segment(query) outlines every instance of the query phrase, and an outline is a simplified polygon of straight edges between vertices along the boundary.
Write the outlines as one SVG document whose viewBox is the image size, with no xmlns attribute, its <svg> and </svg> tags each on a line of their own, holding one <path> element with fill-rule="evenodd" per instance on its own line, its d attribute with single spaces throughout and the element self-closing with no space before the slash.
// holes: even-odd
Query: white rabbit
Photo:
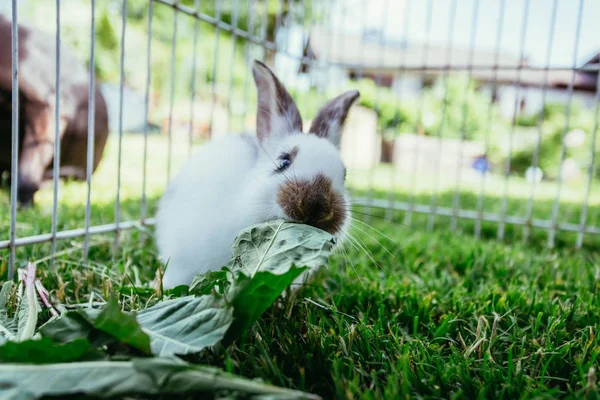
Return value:
<svg viewBox="0 0 600 400">
<path fill-rule="evenodd" d="M 290 95 L 269 68 L 261 62 L 254 61 L 253 74 L 258 93 L 257 136 L 229 134 L 207 143 L 188 159 L 170 185 L 160 202 L 157 216 L 156 237 L 160 256 L 167 266 L 162 285 L 167 289 L 180 285 L 189 285 L 195 275 L 211 270 L 218 270 L 228 262 L 231 255 L 231 246 L 238 233 L 247 226 L 280 218 L 308 224 L 326 230 L 340 240 L 344 238 L 349 224 L 350 212 L 344 185 L 346 171 L 338 150 L 342 130 L 349 108 L 359 96 L 358 91 L 349 91 L 335 98 L 323 107 L 313 121 L 309 134 L 302 133 L 302 121 L 298 110 Z"/>
</svg>

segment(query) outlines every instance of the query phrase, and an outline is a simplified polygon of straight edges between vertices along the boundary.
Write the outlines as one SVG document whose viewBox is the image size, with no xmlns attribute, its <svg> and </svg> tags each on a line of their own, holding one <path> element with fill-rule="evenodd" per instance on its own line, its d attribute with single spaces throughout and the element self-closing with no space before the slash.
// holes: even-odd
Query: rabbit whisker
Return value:
<svg viewBox="0 0 600 400">
<path fill-rule="evenodd" d="M 352 221 L 360 223 L 369 228 L 373 230 L 377 233 L 389 240 L 397 244 L 398 244 L 398 241 L 386 235 L 382 232 L 371 225 L 359 219 L 352 217 Z"/>
<path fill-rule="evenodd" d="M 350 211 L 354 214 L 375 218 L 387 221 L 401 226 L 410 228 L 415 230 L 416 231 L 423 231 L 411 225 L 403 223 L 393 219 L 382 216 L 367 213 L 359 211 L 352 209 L 348 209 L 345 211 Z"/>
<path fill-rule="evenodd" d="M 380 245 L 388 254 L 394 258 L 395 258 L 395 254 L 391 253 L 389 249 L 385 246 L 378 240 L 369 233 L 355 225 L 352 225 L 352 228 L 359 230 L 359 231 L 368 236 L 372 239 L 376 241 L 378 245 Z M 350 221 L 352 222 L 356 221 L 355 219 L 354 221 Z"/>
<path fill-rule="evenodd" d="M 383 268 L 381 266 L 374 258 L 372 254 L 360 243 L 358 237 L 353 237 L 350 233 L 348 236 L 349 243 L 353 244 L 356 250 L 360 252 L 360 251 L 364 252 L 377 267 L 381 270 L 385 272 Z"/>
<path fill-rule="evenodd" d="M 357 272 L 355 263 L 353 263 L 346 249 L 343 246 L 339 248 L 345 258 L 345 261 L 350 265 L 357 277 L 363 288 L 365 287 L 365 284 L 363 279 L 358 272 Z"/>
</svg>

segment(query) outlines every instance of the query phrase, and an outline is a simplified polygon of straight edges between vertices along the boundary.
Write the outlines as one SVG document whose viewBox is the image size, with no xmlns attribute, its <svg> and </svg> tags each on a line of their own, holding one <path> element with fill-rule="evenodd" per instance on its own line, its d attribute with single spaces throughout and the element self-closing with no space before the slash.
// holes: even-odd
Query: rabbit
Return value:
<svg viewBox="0 0 600 400">
<path fill-rule="evenodd" d="M 17 198 L 22 208 L 34 206 L 34 195 L 44 184 L 52 180 L 55 136 L 56 80 L 56 44 L 54 38 L 31 26 L 19 24 L 19 109 L 20 119 L 19 126 L 18 183 Z M 61 46 L 60 83 L 60 109 L 59 136 L 61 140 L 60 169 L 59 174 L 61 178 L 71 178 L 85 181 L 87 169 L 89 70 L 68 47 Z M 0 15 L 0 186 L 3 171 L 11 173 L 12 78 L 11 20 Z M 107 105 L 100 88 L 96 86 L 95 95 L 94 151 L 91 172 L 95 172 L 102 158 L 109 134 L 109 123 Z"/>
<path fill-rule="evenodd" d="M 197 274 L 218 270 L 229 262 L 231 255 L 231 247 L 238 233 L 245 227 L 276 219 L 283 219 L 315 226 L 332 234 L 340 244 L 344 239 L 349 228 L 350 214 L 345 187 L 346 170 L 339 152 L 340 139 L 349 109 L 359 96 L 359 91 L 349 91 L 333 99 L 322 108 L 313 121 L 308 134 L 303 133 L 302 120 L 297 107 L 290 95 L 272 71 L 260 61 L 254 61 L 252 71 L 258 94 L 257 127 L 256 136 L 243 134 L 228 134 L 213 140 L 204 145 L 186 161 L 161 198 L 156 218 L 156 240 L 160 257 L 166 265 L 162 288 L 170 289 L 180 285 L 189 285 Z"/>
</svg>

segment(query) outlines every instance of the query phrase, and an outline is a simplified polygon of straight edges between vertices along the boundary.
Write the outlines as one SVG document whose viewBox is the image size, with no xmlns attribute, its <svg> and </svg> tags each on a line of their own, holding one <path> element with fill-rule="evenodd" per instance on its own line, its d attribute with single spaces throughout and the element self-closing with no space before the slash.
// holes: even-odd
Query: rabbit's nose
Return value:
<svg viewBox="0 0 600 400">
<path fill-rule="evenodd" d="M 330 179 L 322 175 L 318 175 L 315 179 L 311 180 L 292 181 L 284 183 L 281 188 L 278 197 L 278 203 L 289 218 L 298 222 L 308 224 L 332 233 L 338 232 L 342 227 L 346 214 L 343 199 L 338 193 L 333 190 Z"/>
<path fill-rule="evenodd" d="M 330 202 L 327 195 L 330 194 L 317 194 L 305 192 L 305 197 L 300 200 L 299 214 L 301 215 L 302 221 L 310 225 L 315 225 L 325 218 L 327 215 L 331 214 Z"/>
</svg>

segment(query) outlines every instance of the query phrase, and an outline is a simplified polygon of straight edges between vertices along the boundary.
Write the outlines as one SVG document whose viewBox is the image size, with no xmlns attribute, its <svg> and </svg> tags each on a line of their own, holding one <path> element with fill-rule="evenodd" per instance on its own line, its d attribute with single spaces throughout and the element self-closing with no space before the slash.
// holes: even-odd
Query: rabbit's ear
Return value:
<svg viewBox="0 0 600 400">
<path fill-rule="evenodd" d="M 333 99 L 322 108 L 312 122 L 309 133 L 325 138 L 332 142 L 335 146 L 339 146 L 344 125 L 349 109 L 360 95 L 358 91 L 354 90 L 344 93 Z"/>
<path fill-rule="evenodd" d="M 253 67 L 253 74 L 257 89 L 258 95 L 257 126 L 257 135 L 260 141 L 273 136 L 289 134 L 295 132 L 302 132 L 302 119 L 295 103 L 287 91 L 275 75 L 266 65 L 259 61 L 255 61 Z"/>
</svg>

